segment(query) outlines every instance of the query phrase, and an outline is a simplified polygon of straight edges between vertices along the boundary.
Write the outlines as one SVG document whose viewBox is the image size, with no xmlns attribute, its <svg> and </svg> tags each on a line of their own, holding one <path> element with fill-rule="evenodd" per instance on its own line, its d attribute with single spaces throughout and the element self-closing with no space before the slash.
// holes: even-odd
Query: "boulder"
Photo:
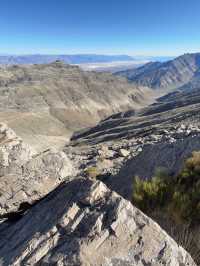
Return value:
<svg viewBox="0 0 200 266">
<path fill-rule="evenodd" d="M 125 149 L 120 149 L 119 151 L 119 155 L 123 157 L 128 157 L 130 153 L 131 152 Z"/>
</svg>

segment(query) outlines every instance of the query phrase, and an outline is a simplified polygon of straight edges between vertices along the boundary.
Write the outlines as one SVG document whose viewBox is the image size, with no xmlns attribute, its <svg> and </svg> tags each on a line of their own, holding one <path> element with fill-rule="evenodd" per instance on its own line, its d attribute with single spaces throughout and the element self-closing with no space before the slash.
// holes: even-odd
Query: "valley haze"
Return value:
<svg viewBox="0 0 200 266">
<path fill-rule="evenodd" d="M 137 57 L 125 55 L 112 55 L 90 54 L 56 55 L 48 54 L 50 55 L 44 54 L 20 55 L 5 55 L 1 54 L 0 57 L 0 65 L 26 64 L 46 64 L 51 63 L 57 60 L 63 61 L 63 62 L 80 66 L 82 69 L 90 71 L 105 71 L 114 72 L 135 67 L 139 66 L 146 63 L 150 61 L 158 61 L 156 60 L 166 61 L 172 58 L 170 57 L 151 57 L 137 56 Z"/>
</svg>

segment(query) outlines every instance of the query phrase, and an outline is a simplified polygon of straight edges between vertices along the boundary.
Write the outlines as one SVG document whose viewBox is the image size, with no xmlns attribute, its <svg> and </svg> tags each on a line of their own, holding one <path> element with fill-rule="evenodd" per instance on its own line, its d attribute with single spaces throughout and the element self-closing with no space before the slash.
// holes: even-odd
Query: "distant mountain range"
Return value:
<svg viewBox="0 0 200 266">
<path fill-rule="evenodd" d="M 166 61 L 172 59 L 172 57 L 158 57 L 134 56 L 134 57 L 127 55 L 113 55 L 91 54 L 77 54 L 69 55 L 71 54 L 57 55 L 46 55 L 42 54 L 22 55 L 4 55 L 0 54 L 0 64 L 6 65 L 17 64 L 46 64 L 51 63 L 57 60 L 59 60 L 69 64 L 82 64 L 109 63 L 113 62 L 114 63 L 118 63 L 123 62 L 123 65 L 129 65 L 132 63 L 136 63 L 138 66 L 138 62 L 141 63 L 152 61 L 159 61 L 161 62 Z"/>
<path fill-rule="evenodd" d="M 123 71 L 117 72 L 116 74 L 127 78 L 129 81 L 134 82 L 138 84 L 147 86 L 156 89 L 176 89 L 185 85 L 188 83 L 191 83 L 190 86 L 193 86 L 198 83 L 196 79 L 199 79 L 200 63 L 200 53 L 195 53 L 193 54 L 185 54 L 174 59 L 166 62 L 150 62 L 136 69 L 131 69 Z"/>
<path fill-rule="evenodd" d="M 44 64 L 51 63 L 57 60 L 59 60 L 69 64 L 74 64 L 93 63 L 97 63 L 95 62 L 102 63 L 120 61 L 134 61 L 134 58 L 130 56 L 126 55 L 107 55 L 89 54 L 85 54 L 65 55 L 48 55 L 36 54 L 34 55 L 0 55 L 0 64 Z"/>
</svg>

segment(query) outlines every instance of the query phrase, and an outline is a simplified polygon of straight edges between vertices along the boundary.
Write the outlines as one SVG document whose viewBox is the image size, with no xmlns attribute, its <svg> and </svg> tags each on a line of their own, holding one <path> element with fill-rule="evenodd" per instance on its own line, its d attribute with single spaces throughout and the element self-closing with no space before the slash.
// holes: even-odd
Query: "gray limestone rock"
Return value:
<svg viewBox="0 0 200 266">
<path fill-rule="evenodd" d="M 189 254 L 162 230 L 158 225 L 127 201 L 114 192 L 110 191 L 104 184 L 99 181 L 95 181 L 84 179 L 77 179 L 60 186 L 53 192 L 38 204 L 30 209 L 20 220 L 9 227 L 0 226 L 0 266 L 13 265 L 59 265 L 76 266 L 80 265 L 87 266 L 131 266 L 136 265 L 145 266 L 147 265 L 158 266 L 164 265 L 169 266 L 179 266 L 181 265 L 196 266 Z"/>
<path fill-rule="evenodd" d="M 67 178 L 73 176 L 74 172 L 71 161 L 68 159 L 67 155 L 62 152 L 57 152 L 49 151 L 34 155 L 33 150 L 19 138 L 15 134 L 12 130 L 1 124 L 0 127 L 0 131 L 2 135 L 0 142 L 0 216 L 5 217 L 8 213 L 20 210 L 25 203 L 31 204 L 45 196 L 54 189 Z"/>
</svg>

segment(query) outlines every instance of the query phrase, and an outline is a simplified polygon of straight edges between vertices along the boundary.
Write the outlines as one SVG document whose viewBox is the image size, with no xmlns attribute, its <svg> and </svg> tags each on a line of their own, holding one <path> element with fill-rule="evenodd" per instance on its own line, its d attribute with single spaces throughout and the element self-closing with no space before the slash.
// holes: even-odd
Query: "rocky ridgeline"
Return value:
<svg viewBox="0 0 200 266">
<path fill-rule="evenodd" d="M 118 75 L 126 77 L 130 81 L 157 89 L 171 90 L 179 87 L 188 83 L 192 81 L 196 74 L 199 70 L 200 66 L 200 53 L 195 53 L 193 54 L 185 54 L 174 59 L 163 63 L 159 62 L 151 62 L 138 68 L 130 69 L 116 73 Z"/>
<path fill-rule="evenodd" d="M 200 127 L 190 124 L 180 124 L 178 125 L 168 126 L 160 129 L 156 131 L 156 134 L 148 134 L 142 138 L 141 136 L 121 139 L 120 140 L 108 141 L 100 144 L 92 145 L 78 146 L 80 145 L 74 146 L 69 145 L 65 147 L 64 151 L 76 165 L 76 169 L 79 169 L 79 174 L 84 175 L 85 170 L 91 167 L 95 167 L 97 170 L 97 174 L 104 175 L 117 175 L 125 163 L 129 160 L 133 159 L 139 155 L 143 151 L 144 147 L 157 144 L 169 144 L 169 145 L 188 138 L 193 138 L 200 135 Z"/>
<path fill-rule="evenodd" d="M 100 157 L 110 161 L 115 157 L 127 158 L 130 154 L 128 150 L 121 148 L 117 150 L 102 145 L 101 149 L 96 147 L 80 150 L 76 149 L 77 159 L 72 161 L 76 147 L 68 147 L 64 152 L 48 151 L 37 154 L 10 130 L 6 125 L 0 124 L 0 131 L 1 135 L 0 148 L 1 189 L 0 200 L 0 265 L 4 266 L 11 265 L 55 265 L 112 266 L 116 265 L 125 266 L 139 265 L 137 266 L 156 265 L 176 266 L 181 265 L 196 266 L 189 254 L 171 238 L 154 222 L 131 204 L 116 193 L 109 189 L 102 182 L 93 180 L 84 176 L 85 166 L 83 162 L 84 155 L 87 161 L 94 160 L 94 152 Z M 79 171 L 74 170 L 79 166 Z"/>
</svg>

